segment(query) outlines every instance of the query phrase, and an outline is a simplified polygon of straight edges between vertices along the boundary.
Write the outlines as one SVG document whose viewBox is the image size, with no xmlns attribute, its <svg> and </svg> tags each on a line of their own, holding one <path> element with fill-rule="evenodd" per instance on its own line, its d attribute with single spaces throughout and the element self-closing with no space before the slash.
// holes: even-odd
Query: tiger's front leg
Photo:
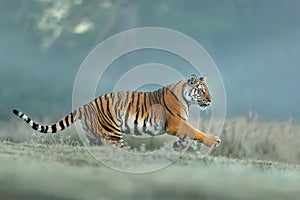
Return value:
<svg viewBox="0 0 300 200">
<path fill-rule="evenodd" d="M 204 144 L 207 146 L 211 147 L 215 147 L 219 145 L 221 141 L 218 136 L 214 136 L 212 135 L 206 134 L 192 127 L 187 121 L 183 120 L 169 120 L 167 124 L 166 130 L 168 133 L 168 134 L 180 136 L 187 136 Z"/>
</svg>

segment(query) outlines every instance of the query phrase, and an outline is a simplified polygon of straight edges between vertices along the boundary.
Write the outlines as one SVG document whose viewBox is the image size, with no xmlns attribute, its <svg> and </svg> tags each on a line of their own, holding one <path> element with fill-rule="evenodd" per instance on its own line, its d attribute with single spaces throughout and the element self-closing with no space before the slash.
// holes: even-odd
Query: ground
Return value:
<svg viewBox="0 0 300 200">
<path fill-rule="evenodd" d="M 235 159 L 230 158 L 209 156 L 203 159 L 198 158 L 196 154 L 187 152 L 171 165 L 158 171 L 142 174 L 132 174 L 116 171 L 100 164 L 92 158 L 83 146 L 74 146 L 63 144 L 40 144 L 35 142 L 17 143 L 2 141 L 0 145 L 0 189 L 1 199 L 123 199 L 196 199 L 298 199 L 300 195 L 300 166 L 291 164 L 259 160 Z"/>
</svg>

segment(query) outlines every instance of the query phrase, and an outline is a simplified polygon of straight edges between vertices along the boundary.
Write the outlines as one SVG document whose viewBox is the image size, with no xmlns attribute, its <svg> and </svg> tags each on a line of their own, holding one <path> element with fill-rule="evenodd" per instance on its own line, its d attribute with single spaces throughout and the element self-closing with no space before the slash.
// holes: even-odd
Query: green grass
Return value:
<svg viewBox="0 0 300 200">
<path fill-rule="evenodd" d="M 115 171 L 100 164 L 92 158 L 83 146 L 74 146 L 56 143 L 51 144 L 32 142 L 18 143 L 3 141 L 0 144 L 0 191 L 1 199 L 133 199 L 249 199 L 298 199 L 300 194 L 300 166 L 291 164 L 259 160 L 226 158 L 209 156 L 200 160 L 195 153 L 187 152 L 170 166 L 158 171 L 144 174 L 131 174 Z M 114 152 L 106 152 L 103 156 L 109 158 Z M 95 147 L 89 147 L 91 151 L 95 151 Z M 136 160 L 138 166 L 142 160 Z"/>
</svg>

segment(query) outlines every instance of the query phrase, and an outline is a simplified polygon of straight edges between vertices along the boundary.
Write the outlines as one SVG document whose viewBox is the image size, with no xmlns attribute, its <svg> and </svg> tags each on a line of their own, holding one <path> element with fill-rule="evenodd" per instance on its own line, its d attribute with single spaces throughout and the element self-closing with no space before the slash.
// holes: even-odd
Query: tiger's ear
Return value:
<svg viewBox="0 0 300 200">
<path fill-rule="evenodd" d="M 206 82 L 207 78 L 207 75 L 205 75 L 199 79 L 201 80 L 199 81 L 202 81 Z"/>
<path fill-rule="evenodd" d="M 191 86 L 195 85 L 198 81 L 197 76 L 194 74 L 192 74 L 190 78 L 187 80 L 189 81 L 187 81 L 190 86 Z"/>
</svg>

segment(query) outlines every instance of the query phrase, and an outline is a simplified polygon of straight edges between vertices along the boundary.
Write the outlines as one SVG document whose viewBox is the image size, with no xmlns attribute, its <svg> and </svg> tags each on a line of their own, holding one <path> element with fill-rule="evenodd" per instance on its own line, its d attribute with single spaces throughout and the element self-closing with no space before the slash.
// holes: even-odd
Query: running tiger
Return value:
<svg viewBox="0 0 300 200">
<path fill-rule="evenodd" d="M 72 124 L 77 120 L 81 120 L 83 127 L 87 132 L 87 136 L 91 144 L 99 145 L 104 144 L 106 145 L 111 144 L 121 148 L 124 147 L 124 141 L 121 134 L 133 134 L 136 136 L 143 136 L 147 135 L 154 136 L 166 133 L 179 137 L 179 140 L 173 144 L 173 149 L 180 149 L 184 147 L 186 137 L 196 140 L 210 147 L 216 147 L 220 142 L 219 137 L 204 133 L 192 127 L 188 122 L 188 109 L 191 104 L 198 104 L 202 110 L 207 108 L 211 104 L 212 100 L 206 81 L 206 76 L 202 77 L 198 79 L 196 75 L 192 75 L 189 79 L 177 82 L 152 92 L 143 92 L 131 91 L 110 93 L 103 95 L 75 110 L 57 123 L 49 126 L 40 125 L 32 121 L 28 116 L 14 108 L 13 113 L 21 118 L 35 130 L 44 133 L 53 133 L 63 130 Z"/>
</svg>

